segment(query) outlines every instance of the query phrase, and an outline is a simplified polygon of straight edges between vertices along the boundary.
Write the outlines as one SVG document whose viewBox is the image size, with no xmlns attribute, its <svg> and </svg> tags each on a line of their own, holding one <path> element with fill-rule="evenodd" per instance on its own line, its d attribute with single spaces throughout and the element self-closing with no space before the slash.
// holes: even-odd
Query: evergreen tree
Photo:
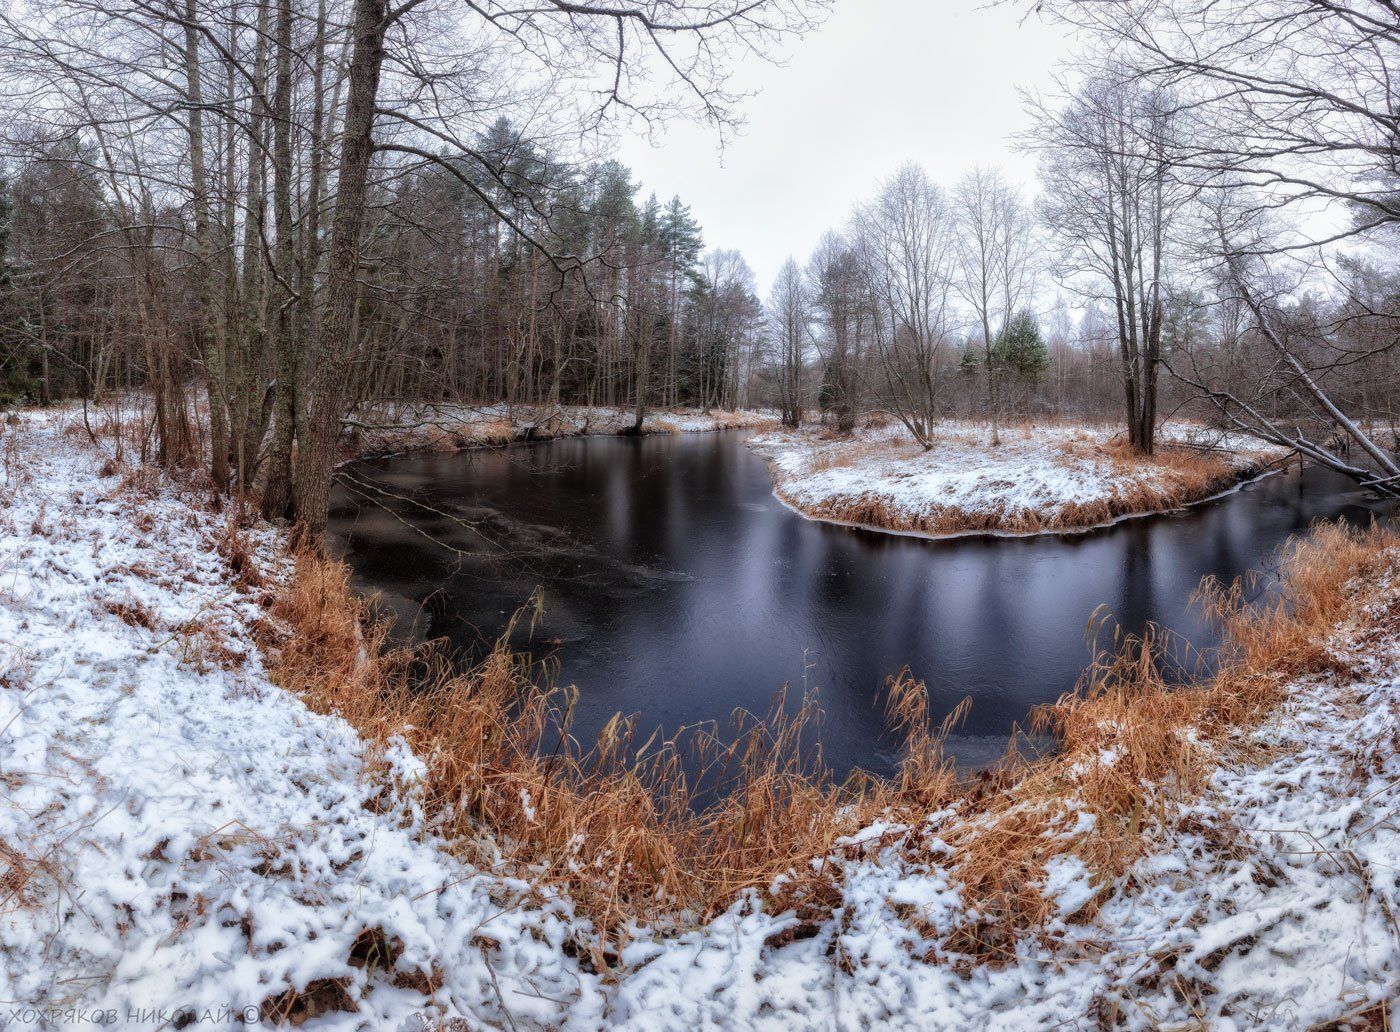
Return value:
<svg viewBox="0 0 1400 1032">
<path fill-rule="evenodd" d="M 693 217 L 690 207 L 683 204 L 678 196 L 674 196 L 666 205 L 661 217 L 661 228 L 662 240 L 668 262 L 678 275 L 693 282 L 697 274 L 699 258 L 703 250 L 703 238 L 699 224 Z"/>
<path fill-rule="evenodd" d="M 1015 315 L 994 341 L 990 354 L 995 375 L 1010 375 L 1026 383 L 1037 383 L 1049 367 L 1049 354 L 1036 320 L 1030 312 L 1023 310 Z"/>
<path fill-rule="evenodd" d="M 964 344 L 960 351 L 959 364 L 959 373 L 968 378 L 976 376 L 982 361 L 982 357 L 970 342 Z"/>
<path fill-rule="evenodd" d="M 681 323 L 683 310 L 682 299 L 688 287 L 698 283 L 698 262 L 703 246 L 700 226 L 692 216 L 690 208 L 682 203 L 678 196 L 673 196 L 664 209 L 661 219 L 661 241 L 666 267 L 665 273 L 668 302 L 666 356 L 666 382 L 669 392 L 666 400 L 673 405 L 679 402 L 678 368 L 682 363 L 680 350 L 683 334 Z"/>
</svg>

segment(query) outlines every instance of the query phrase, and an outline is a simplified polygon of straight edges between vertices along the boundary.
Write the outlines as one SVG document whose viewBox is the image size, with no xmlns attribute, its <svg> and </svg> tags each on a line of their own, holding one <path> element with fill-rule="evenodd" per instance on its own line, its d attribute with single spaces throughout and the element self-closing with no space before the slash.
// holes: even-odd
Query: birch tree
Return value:
<svg viewBox="0 0 1400 1032">
<path fill-rule="evenodd" d="M 949 199 L 920 166 L 907 164 L 882 184 L 874 199 L 858 207 L 852 224 L 873 314 L 872 329 L 873 349 L 890 407 L 920 445 L 926 449 L 932 446 L 936 425 L 941 415 L 943 371 L 956 322 L 953 292 L 957 258 L 954 218 Z"/>
<path fill-rule="evenodd" d="M 1007 371 L 997 357 L 996 339 L 1007 331 L 1014 316 L 1026 305 L 1033 282 L 1034 226 L 1027 203 L 996 169 L 978 167 L 969 172 L 957 185 L 953 198 L 959 272 L 956 283 L 964 301 L 971 309 L 980 333 L 992 446 L 1000 445 L 999 422 L 1003 381 Z"/>
</svg>

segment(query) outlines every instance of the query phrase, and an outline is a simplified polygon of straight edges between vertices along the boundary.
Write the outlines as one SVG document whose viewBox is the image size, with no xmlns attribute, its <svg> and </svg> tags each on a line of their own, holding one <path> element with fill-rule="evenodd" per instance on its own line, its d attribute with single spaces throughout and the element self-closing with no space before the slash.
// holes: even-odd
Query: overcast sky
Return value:
<svg viewBox="0 0 1400 1032">
<path fill-rule="evenodd" d="M 693 209 L 704 229 L 706 245 L 741 249 L 757 276 L 760 294 L 766 295 L 781 263 L 791 253 L 802 263 L 823 231 L 844 221 L 853 203 L 871 192 L 878 181 L 909 159 L 922 163 L 938 181 L 949 185 L 968 167 L 980 163 L 1001 165 L 1017 181 L 1033 184 L 1035 163 L 1008 138 L 1027 124 L 1017 87 L 1048 87 L 1053 64 L 1070 49 L 1065 34 L 1034 19 L 1019 25 L 1020 5 L 987 9 L 981 0 L 837 0 L 836 10 L 820 30 L 794 45 L 789 59 L 779 67 L 755 60 L 740 66 L 735 81 L 743 88 L 761 91 L 743 105 L 748 125 L 720 156 L 715 130 L 694 124 L 672 124 L 656 145 L 638 138 L 623 141 L 619 158 L 633 168 L 646 193 L 679 194 Z"/>
</svg>

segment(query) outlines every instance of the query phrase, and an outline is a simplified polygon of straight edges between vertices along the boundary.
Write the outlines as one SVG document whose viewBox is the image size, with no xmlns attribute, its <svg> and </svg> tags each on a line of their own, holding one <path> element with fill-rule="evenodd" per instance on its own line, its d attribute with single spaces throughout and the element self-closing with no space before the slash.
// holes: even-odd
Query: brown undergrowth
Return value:
<svg viewBox="0 0 1400 1032">
<path fill-rule="evenodd" d="M 606 964 L 608 947 L 631 922 L 664 923 L 683 914 L 710 915 L 747 888 L 764 888 L 772 879 L 830 851 L 837 836 L 859 829 L 875 796 L 855 785 L 833 786 L 819 758 L 804 751 L 804 733 L 818 716 L 810 696 L 788 710 L 781 695 L 763 720 L 736 714 L 736 733 L 723 738 L 712 728 L 696 728 L 668 739 L 640 739 L 631 721 L 616 717 L 586 749 L 559 729 L 573 706 L 573 690 L 554 687 L 539 666 L 501 645 L 473 669 L 458 673 L 439 647 L 390 648 L 384 627 L 371 622 L 366 604 L 350 591 L 343 565 L 306 553 L 298 558 L 296 575 L 273 609 L 291 630 L 270 648 L 272 677 L 322 711 L 337 711 L 374 743 L 401 734 L 427 767 L 425 799 L 442 832 L 486 860 L 502 859 L 545 885 L 563 887 L 603 933 L 593 960 Z M 701 790 L 720 796 L 712 806 L 698 806 Z"/>
<path fill-rule="evenodd" d="M 1196 797 L 1219 762 L 1246 758 L 1243 732 L 1270 713 L 1295 677 L 1318 674 L 1341 676 L 1347 673 L 1328 644 L 1340 624 L 1358 612 L 1367 591 L 1400 562 L 1400 534 L 1376 527 L 1366 530 L 1325 523 L 1281 551 L 1278 579 L 1262 600 L 1248 603 L 1244 585 L 1204 581 L 1197 599 L 1224 633 L 1213 674 L 1194 684 L 1173 687 L 1163 680 L 1161 659 L 1172 643 L 1154 630 L 1141 637 L 1118 638 L 1098 655 L 1077 690 L 1035 713 L 1033 728 L 1053 734 L 1061 747 L 1054 759 L 1017 768 L 1005 791 L 983 793 L 942 836 L 955 851 L 954 869 L 980 917 L 960 945 L 969 952 L 1009 959 L 1016 932 L 1042 923 L 1052 906 L 1038 890 L 1047 864 L 1055 856 L 1074 855 L 1097 875 L 1103 892 L 1076 916 L 1091 918 L 1115 877 L 1147 847 L 1149 828 L 1161 836 L 1176 826 L 1183 802 Z"/>
<path fill-rule="evenodd" d="M 579 945 L 599 968 L 610 966 L 632 925 L 670 926 L 716 914 L 747 890 L 773 891 L 772 907 L 795 910 L 812 930 L 840 904 L 840 865 L 826 860 L 892 844 L 889 836 L 858 846 L 838 841 L 879 819 L 913 828 L 892 840 L 912 863 L 932 862 L 924 836 L 935 833 L 954 850 L 941 860 L 962 884 L 974 919 L 945 945 L 954 952 L 995 960 L 1052 911 L 1041 890 L 1048 861 L 1069 853 L 1081 859 L 1105 886 L 1142 852 L 1145 829 L 1169 826 L 1177 803 L 1197 793 L 1231 736 L 1267 714 L 1293 676 L 1336 669 L 1325 643 L 1338 622 L 1355 611 L 1353 591 L 1392 562 L 1400 541 L 1393 533 L 1322 525 L 1283 554 L 1278 584 L 1266 602 L 1246 606 L 1240 586 L 1204 585 L 1200 597 L 1226 633 L 1216 673 L 1186 687 L 1168 687 L 1161 674 L 1162 638 L 1122 639 L 1103 652 L 1078 689 L 1039 713 L 1035 726 L 1059 740 L 1057 754 L 1042 760 L 1009 759 L 994 771 L 964 780 L 944 756 L 943 740 L 960 712 L 934 727 L 924 686 L 906 675 L 892 679 L 888 716 L 905 738 L 905 758 L 895 777 L 834 783 L 803 735 L 818 714 L 811 697 L 789 709 L 780 697 L 764 720 L 742 719 L 738 733 L 724 742 L 710 729 L 641 742 L 631 722 L 618 718 L 586 749 L 558 731 L 558 715 L 571 711 L 573 691 L 552 686 L 539 667 L 501 646 L 471 671 L 457 672 L 439 648 L 395 649 L 349 587 L 344 566 L 307 553 L 272 608 L 286 629 L 267 644 L 273 678 L 321 711 L 336 711 L 381 747 L 400 733 L 426 766 L 425 802 L 440 831 L 473 859 L 524 875 L 543 892 L 564 891 L 592 921 L 597 935 Z M 718 798 L 704 807 L 686 750 L 696 756 Z M 922 818 L 939 809 L 952 814 L 933 828 Z"/>
<path fill-rule="evenodd" d="M 1148 459 L 1131 452 L 1124 441 L 1098 442 L 1087 437 L 1067 444 L 1065 454 L 1108 461 L 1113 471 L 1111 492 L 1100 498 L 1082 502 L 1071 502 L 1048 509 L 991 505 L 976 510 L 935 505 L 916 511 L 877 491 L 810 501 L 796 497 L 779 481 L 776 489 L 786 503 L 809 517 L 890 531 L 937 536 L 979 533 L 1023 534 L 1083 530 L 1101 526 L 1125 517 L 1170 511 L 1203 501 L 1261 473 L 1274 463 L 1265 460 L 1243 465 L 1235 464 L 1227 455 L 1176 446 L 1162 446 Z M 917 446 L 874 442 L 843 444 L 839 452 L 816 452 L 809 470 L 816 471 L 855 465 L 871 460 L 910 459 L 921 453 Z"/>
</svg>

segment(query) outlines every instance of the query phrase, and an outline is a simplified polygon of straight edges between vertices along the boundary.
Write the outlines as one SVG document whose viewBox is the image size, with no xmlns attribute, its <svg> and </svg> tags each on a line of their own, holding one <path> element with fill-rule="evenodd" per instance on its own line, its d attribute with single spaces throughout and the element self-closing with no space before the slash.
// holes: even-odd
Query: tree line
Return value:
<svg viewBox="0 0 1400 1032">
<path fill-rule="evenodd" d="M 143 451 L 167 466 L 203 464 L 218 491 L 256 492 L 268 517 L 293 517 L 312 540 L 320 533 L 345 418 L 358 407 L 399 400 L 627 406 L 638 431 L 656 406 L 774 406 L 791 425 L 817 410 L 842 433 L 873 409 L 890 413 L 926 448 L 950 414 L 982 418 L 995 445 L 1009 415 L 1117 416 L 1132 447 L 1150 455 L 1163 417 L 1182 411 L 1296 450 L 1384 492 L 1400 483 L 1393 456 L 1400 360 L 1394 330 L 1400 284 L 1389 262 L 1397 216 L 1390 68 L 1400 29 L 1380 1 L 1047 0 L 1038 11 L 1074 26 L 1092 56 L 1073 63 L 1052 95 L 1027 98 L 1036 126 L 1022 142 L 1040 155 L 1040 188 L 1033 198 L 985 167 L 946 187 L 912 164 L 899 169 L 821 240 L 804 265 L 788 261 L 763 300 L 740 254 L 706 247 L 699 224 L 681 200 L 645 196 L 627 168 L 605 157 L 614 135 L 694 116 L 727 131 L 742 99 L 728 84 L 735 59 L 773 53 L 820 21 L 827 0 L 663 0 L 597 6 L 556 0 L 528 6 L 454 0 L 61 0 L 0 11 L 6 153 L 0 202 L 0 393 L 42 404 L 64 395 L 143 397 Z"/>
<path fill-rule="evenodd" d="M 204 463 L 217 491 L 259 489 L 267 516 L 292 516 L 313 541 L 321 530 L 344 417 L 365 400 L 441 398 L 629 405 L 640 429 L 651 405 L 744 405 L 760 309 L 744 262 L 731 252 L 702 253 L 700 229 L 682 202 L 640 198 L 627 168 L 575 155 L 605 146 L 618 127 L 655 127 L 674 117 L 699 117 L 727 132 L 739 98 L 726 84 L 734 57 L 769 51 L 814 25 L 826 0 L 660 0 L 595 7 L 558 0 L 524 8 L 494 2 L 346 0 L 63 0 L 52 5 L 13 5 L 0 15 L 0 64 L 7 106 L 2 337 L 4 389 L 37 400 L 139 388 L 148 399 L 150 455 L 168 466 Z"/>
<path fill-rule="evenodd" d="M 1026 97 L 1034 126 L 1020 142 L 1039 156 L 1038 195 L 1029 201 L 995 170 L 977 169 L 947 189 L 916 165 L 901 168 L 819 245 L 805 269 L 789 261 L 769 301 L 784 419 L 799 422 L 804 398 L 833 410 L 842 429 L 864 408 L 885 407 L 926 447 L 933 447 L 940 418 L 970 409 L 987 420 L 993 446 L 1006 408 L 1067 414 L 1116 412 L 1130 447 L 1150 456 L 1163 418 L 1183 413 L 1291 450 L 1386 494 L 1399 494 L 1400 278 L 1395 265 L 1397 127 L 1391 102 L 1400 20 L 1381 0 L 1158 0 L 1048 0 L 1034 12 L 1076 28 L 1086 55 L 1067 63 L 1053 92 Z M 1082 315 L 1066 319 L 1066 297 Z"/>
</svg>

